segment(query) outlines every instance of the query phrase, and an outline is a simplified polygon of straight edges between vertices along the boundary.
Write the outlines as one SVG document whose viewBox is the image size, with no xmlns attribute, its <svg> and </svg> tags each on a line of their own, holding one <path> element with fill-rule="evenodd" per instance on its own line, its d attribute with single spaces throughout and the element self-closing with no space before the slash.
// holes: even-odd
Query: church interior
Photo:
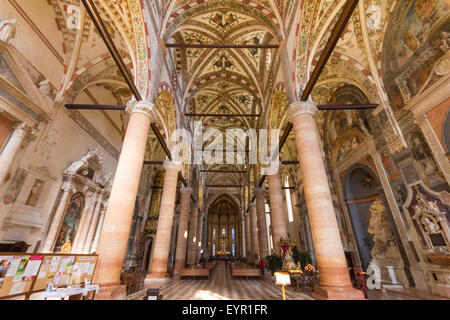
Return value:
<svg viewBox="0 0 450 320">
<path fill-rule="evenodd" d="M 75 295 L 105 300 L 282 300 L 448 300 L 450 291 L 450 1 L 444 0 L 0 0 L 0 300 L 68 299 Z"/>
</svg>

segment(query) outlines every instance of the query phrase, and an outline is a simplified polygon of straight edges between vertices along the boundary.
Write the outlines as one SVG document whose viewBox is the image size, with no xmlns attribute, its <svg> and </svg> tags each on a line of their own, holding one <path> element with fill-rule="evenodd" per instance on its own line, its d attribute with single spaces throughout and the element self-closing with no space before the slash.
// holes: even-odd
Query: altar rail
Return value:
<svg viewBox="0 0 450 320">
<path fill-rule="evenodd" d="M 97 264 L 98 260 L 98 255 L 75 254 L 60 254 L 52 253 L 46 254 L 32 253 L 11 253 L 0 253 L 0 300 L 29 300 L 32 295 L 44 291 L 49 283 L 53 282 L 56 287 L 66 287 L 70 285 L 80 286 L 85 284 L 85 279 L 92 282 Z"/>
</svg>

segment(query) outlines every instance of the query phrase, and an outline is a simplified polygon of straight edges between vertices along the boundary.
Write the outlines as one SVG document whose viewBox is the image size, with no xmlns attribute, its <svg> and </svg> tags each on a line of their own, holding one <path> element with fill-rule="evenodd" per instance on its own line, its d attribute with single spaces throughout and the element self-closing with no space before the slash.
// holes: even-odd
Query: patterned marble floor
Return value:
<svg viewBox="0 0 450 320">
<path fill-rule="evenodd" d="M 150 285 L 146 284 L 146 287 L 159 287 L 163 300 L 281 300 L 281 288 L 269 280 L 247 280 L 243 279 L 233 280 L 231 274 L 231 270 L 224 265 L 219 263 L 213 271 L 209 280 L 180 280 L 177 276 L 164 283 L 159 285 Z M 428 294 L 418 290 L 413 289 L 409 289 L 405 292 L 400 292 L 384 290 L 373 290 L 369 291 L 369 300 L 448 300 L 448 299 Z M 286 287 L 286 296 L 288 300 L 314 300 L 309 294 L 294 290 L 296 286 L 294 283 L 291 287 Z M 141 300 L 145 294 L 145 289 L 141 292 L 129 297 L 130 300 Z"/>
<path fill-rule="evenodd" d="M 163 295 L 163 300 L 281 300 L 281 288 L 268 280 L 232 280 L 231 271 L 222 264 L 218 264 L 209 280 L 180 280 L 176 277 L 165 283 L 159 292 Z M 286 296 L 288 300 L 312 300 L 311 296 L 286 288 Z"/>
</svg>

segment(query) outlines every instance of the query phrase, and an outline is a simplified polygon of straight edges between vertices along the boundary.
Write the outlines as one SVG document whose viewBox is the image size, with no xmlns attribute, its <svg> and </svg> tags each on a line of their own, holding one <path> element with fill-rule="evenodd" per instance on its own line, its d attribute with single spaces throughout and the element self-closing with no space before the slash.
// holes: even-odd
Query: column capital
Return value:
<svg viewBox="0 0 450 320">
<path fill-rule="evenodd" d="M 164 164 L 164 169 L 176 169 L 177 171 L 181 171 L 182 167 L 182 165 L 181 161 L 165 161 Z"/>
<path fill-rule="evenodd" d="M 136 113 L 140 113 L 144 114 L 150 118 L 153 123 L 154 120 L 154 116 L 153 112 L 154 108 L 154 104 L 148 101 L 143 100 L 139 101 L 133 100 L 127 103 L 126 107 L 126 111 L 131 114 Z"/>
<path fill-rule="evenodd" d="M 76 190 L 74 185 L 70 182 L 64 182 L 61 186 L 61 190 L 63 190 L 65 192 L 70 193 L 74 193 Z"/>
<path fill-rule="evenodd" d="M 12 137 L 13 136 L 19 138 L 22 140 L 26 138 L 28 133 L 28 129 L 27 125 L 23 122 L 14 122 L 12 127 L 13 129 Z"/>
<path fill-rule="evenodd" d="M 318 110 L 317 106 L 314 102 L 310 101 L 296 101 L 292 103 L 291 103 L 289 108 L 288 111 L 287 118 L 289 122 L 292 122 L 294 118 L 298 115 L 303 114 L 309 114 L 313 116 L 315 115 Z"/>
<path fill-rule="evenodd" d="M 266 188 L 255 188 L 254 191 L 255 195 L 265 195 L 266 190 L 264 189 Z"/>
<path fill-rule="evenodd" d="M 199 204 L 196 202 L 192 204 L 191 208 L 193 209 L 197 209 L 197 212 L 199 208 Z"/>
<path fill-rule="evenodd" d="M 180 190 L 181 194 L 186 195 L 191 195 L 193 193 L 193 189 L 189 187 L 182 187 Z"/>
<path fill-rule="evenodd" d="M 266 176 L 271 176 L 279 174 L 280 170 L 280 161 L 278 161 L 278 163 L 272 160 L 269 160 L 265 165 L 263 168 L 264 172 Z"/>
</svg>

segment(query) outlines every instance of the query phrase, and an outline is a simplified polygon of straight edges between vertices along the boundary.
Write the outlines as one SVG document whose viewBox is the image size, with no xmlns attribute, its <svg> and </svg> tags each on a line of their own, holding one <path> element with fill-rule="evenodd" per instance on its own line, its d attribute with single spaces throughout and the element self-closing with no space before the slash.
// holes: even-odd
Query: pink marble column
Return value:
<svg viewBox="0 0 450 320">
<path fill-rule="evenodd" d="M 245 255 L 248 261 L 249 260 L 250 260 L 252 252 L 251 243 L 250 215 L 250 209 L 249 207 L 249 212 L 246 213 L 245 218 Z"/>
<path fill-rule="evenodd" d="M 65 212 L 70 195 L 75 192 L 74 187 L 69 184 L 65 183 L 62 187 L 62 195 L 54 216 L 47 234 L 42 251 L 44 253 L 48 253 L 53 252 L 53 248 L 56 238 L 58 232 Z"/>
<path fill-rule="evenodd" d="M 255 188 L 256 202 L 257 219 L 259 250 L 260 259 L 264 259 L 270 254 L 269 249 L 268 238 L 267 225 L 265 205 L 265 188 Z"/>
<path fill-rule="evenodd" d="M 257 221 L 257 213 L 256 204 L 251 202 L 250 207 L 250 231 L 251 237 L 250 235 L 251 249 L 251 262 L 258 263 L 259 261 L 258 254 L 259 256 L 259 238 L 257 228 L 258 230 Z"/>
<path fill-rule="evenodd" d="M 10 136 L 6 144 L 0 154 L 0 182 L 2 182 L 6 175 L 12 163 L 15 156 L 22 145 L 28 134 L 28 130 L 24 122 L 16 122 L 13 126 L 13 131 Z"/>
<path fill-rule="evenodd" d="M 191 188 L 182 188 L 180 192 L 181 192 L 181 202 L 179 223 L 178 230 L 175 261 L 174 273 L 179 274 L 181 269 L 185 268 L 186 258 L 188 227 L 189 213 L 191 196 L 193 192 Z"/>
<path fill-rule="evenodd" d="M 350 279 L 344 251 L 341 240 L 328 182 L 323 155 L 320 144 L 320 137 L 317 131 L 314 116 L 317 111 L 317 106 L 311 102 L 295 102 L 289 107 L 288 118 L 293 124 L 298 155 L 302 176 L 312 236 L 320 277 L 320 285 L 314 288 L 313 297 L 321 299 L 364 299 L 362 291 L 353 288 Z"/>
<path fill-rule="evenodd" d="M 102 195 L 100 195 L 100 197 L 97 203 L 92 220 L 92 222 L 89 227 L 89 228 L 83 248 L 83 252 L 86 253 L 90 253 L 90 251 L 96 230 L 98 225 L 100 213 L 102 206 L 103 206 Z"/>
<path fill-rule="evenodd" d="M 138 190 L 147 143 L 148 134 L 152 118 L 153 104 L 143 101 L 133 101 L 127 104 L 127 110 L 130 114 L 128 125 L 114 179 L 101 233 L 99 239 L 98 247 L 99 261 L 96 269 L 94 283 L 99 284 L 101 289 L 97 297 L 101 299 L 123 298 L 125 287 L 120 285 L 120 279 L 124 257 L 126 252 L 136 198 Z"/>
<path fill-rule="evenodd" d="M 196 240 L 195 257 L 194 261 L 195 263 L 199 262 L 201 255 L 202 244 L 203 226 L 203 213 L 201 212 L 199 212 L 198 217 L 197 227 Z"/>
<path fill-rule="evenodd" d="M 187 264 L 192 266 L 195 262 L 196 247 L 197 239 L 197 229 L 198 211 L 199 209 L 197 204 L 194 204 L 192 208 L 191 209 L 191 213 L 189 229 L 188 244 L 187 249 L 188 247 L 188 251 L 187 255 L 188 259 Z"/>
<path fill-rule="evenodd" d="M 79 224 L 79 227 L 76 234 L 71 252 L 80 254 L 83 253 L 84 244 L 87 236 L 88 230 L 91 224 L 94 212 L 98 204 L 98 196 L 94 193 L 91 197 L 89 207 L 85 211 Z"/>
<path fill-rule="evenodd" d="M 284 201 L 282 191 L 281 180 L 279 171 L 272 175 L 267 175 L 269 189 L 270 211 L 272 230 L 273 237 L 274 253 L 279 256 L 281 253 L 279 243 L 280 238 L 287 238 L 288 236 L 286 217 L 284 210 Z"/>
<path fill-rule="evenodd" d="M 178 178 L 178 174 L 181 169 L 181 162 L 173 161 L 164 163 L 165 173 L 163 187 L 156 235 L 152 263 L 151 274 L 147 277 L 155 279 L 163 279 L 168 276 L 167 271 L 170 247 L 172 228 L 174 217 L 174 213 Z"/>
</svg>

